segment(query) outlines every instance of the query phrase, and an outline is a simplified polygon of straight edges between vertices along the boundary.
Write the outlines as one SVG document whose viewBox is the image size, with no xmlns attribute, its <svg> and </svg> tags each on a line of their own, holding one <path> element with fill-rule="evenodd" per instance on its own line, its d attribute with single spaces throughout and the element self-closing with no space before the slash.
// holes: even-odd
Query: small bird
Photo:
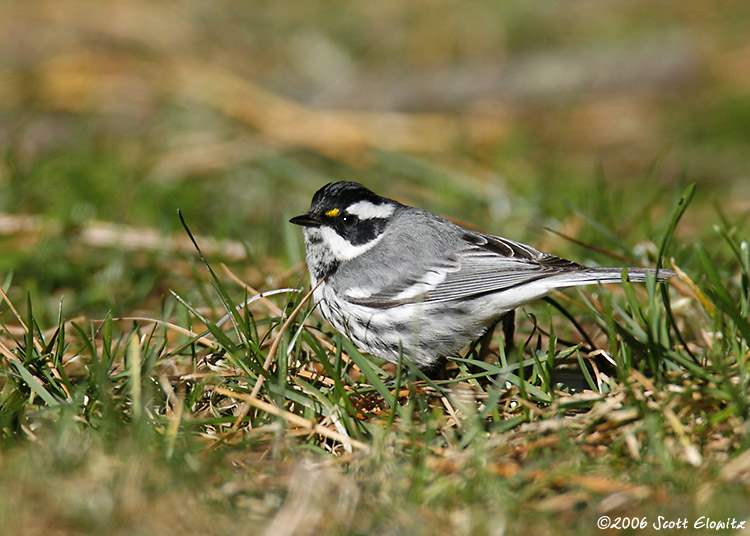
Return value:
<svg viewBox="0 0 750 536">
<path fill-rule="evenodd" d="M 590 268 L 507 239 L 466 229 L 429 212 L 379 196 L 358 183 L 341 181 L 327 184 L 315 193 L 309 211 L 291 219 L 291 223 L 303 226 L 307 263 L 313 286 L 320 282 L 312 294 L 323 316 L 336 330 L 350 338 L 361 351 L 398 364 L 399 355 L 423 369 L 428 369 L 480 338 L 507 313 L 524 304 L 543 297 L 558 288 L 591 284 L 621 282 L 623 268 Z M 629 281 L 644 282 L 648 272 L 654 272 L 658 281 L 665 281 L 674 274 L 670 271 L 627 267 Z"/>
</svg>

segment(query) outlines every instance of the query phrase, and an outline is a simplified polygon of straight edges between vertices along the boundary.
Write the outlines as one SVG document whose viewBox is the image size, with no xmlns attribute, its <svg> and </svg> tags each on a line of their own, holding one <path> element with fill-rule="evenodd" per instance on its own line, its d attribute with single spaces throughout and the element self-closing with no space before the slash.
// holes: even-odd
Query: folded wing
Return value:
<svg viewBox="0 0 750 536">
<path fill-rule="evenodd" d="M 426 267 L 424 273 L 419 278 L 404 278 L 368 296 L 348 297 L 349 302 L 376 308 L 388 308 L 408 303 L 459 300 L 502 291 L 546 277 L 567 273 L 588 271 L 584 266 L 555 256 L 543 253 L 529 246 L 498 237 L 476 233 L 465 233 L 465 247 L 436 262 L 433 266 Z"/>
</svg>

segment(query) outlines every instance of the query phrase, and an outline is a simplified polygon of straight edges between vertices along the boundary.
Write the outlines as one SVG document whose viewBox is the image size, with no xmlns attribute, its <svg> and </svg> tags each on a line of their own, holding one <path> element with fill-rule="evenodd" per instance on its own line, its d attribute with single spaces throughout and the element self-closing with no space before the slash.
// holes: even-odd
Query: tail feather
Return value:
<svg viewBox="0 0 750 536">
<path fill-rule="evenodd" d="M 675 275 L 674 271 L 663 269 L 639 268 L 587 268 L 587 269 L 575 272 L 567 272 L 558 276 L 553 276 L 556 280 L 555 287 L 575 286 L 600 283 L 617 283 L 622 281 L 623 277 L 623 270 L 626 270 L 627 274 L 626 280 L 632 282 L 645 282 L 648 273 L 655 275 L 658 282 L 663 282 Z"/>
</svg>

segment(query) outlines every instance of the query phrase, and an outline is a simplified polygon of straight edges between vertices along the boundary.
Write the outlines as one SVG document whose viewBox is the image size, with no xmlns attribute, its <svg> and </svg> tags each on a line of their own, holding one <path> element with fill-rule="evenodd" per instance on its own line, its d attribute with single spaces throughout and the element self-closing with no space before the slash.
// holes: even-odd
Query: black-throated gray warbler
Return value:
<svg viewBox="0 0 750 536">
<path fill-rule="evenodd" d="M 322 314 L 338 331 L 347 336 L 364 352 L 398 363 L 399 355 L 423 368 L 430 367 L 443 358 L 452 355 L 481 336 L 509 311 L 563 287 L 621 281 L 622 268 L 589 268 L 511 240 L 466 229 L 433 214 L 377 195 L 357 182 L 328 183 L 314 194 L 309 212 L 289 221 L 303 227 L 307 262 L 313 286 L 322 279 L 313 296 Z M 649 269 L 627 268 L 629 281 L 643 282 Z M 662 282 L 672 276 L 674 272 L 659 270 L 656 277 Z"/>
</svg>

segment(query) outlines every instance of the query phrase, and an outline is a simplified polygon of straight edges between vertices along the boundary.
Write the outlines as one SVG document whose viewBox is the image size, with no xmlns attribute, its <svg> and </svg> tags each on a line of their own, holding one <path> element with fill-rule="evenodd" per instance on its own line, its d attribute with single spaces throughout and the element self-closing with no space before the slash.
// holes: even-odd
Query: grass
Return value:
<svg viewBox="0 0 750 536">
<path fill-rule="evenodd" d="M 745 3 L 727 3 L 721 16 L 697 1 L 580 12 L 540 3 L 508 5 L 480 1 L 456 24 L 454 5 L 428 11 L 387 3 L 380 10 L 357 4 L 301 5 L 291 13 L 269 6 L 179 4 L 180 16 L 151 3 L 89 4 L 66 0 L 65 9 L 9 2 L 0 7 L 0 35 L 13 35 L 0 54 L 0 494 L 0 534 L 436 534 L 598 534 L 602 515 L 634 534 L 624 523 L 687 519 L 690 533 L 700 519 L 745 521 L 750 503 L 749 395 L 750 223 L 747 214 L 747 128 Z M 611 285 L 566 291 L 516 312 L 516 350 L 506 356 L 503 336 L 495 332 L 486 362 L 470 349 L 450 362 L 447 379 L 431 380 L 418 370 L 370 359 L 321 321 L 305 297 L 309 289 L 300 231 L 286 221 L 306 208 L 313 192 L 332 177 L 356 179 L 389 196 L 588 264 L 658 266 L 679 272 L 668 284 Z M 474 67 L 487 74 L 506 61 L 511 76 L 489 96 L 475 88 Z M 610 79 L 618 69 L 588 72 L 610 54 L 625 67 L 644 62 L 636 77 Z M 540 66 L 552 66 L 560 86 L 527 83 Z M 413 99 L 425 92 L 424 80 L 457 80 L 463 84 L 432 84 L 428 105 Z M 661 60 L 653 66 L 641 52 L 650 46 Z M 325 80 L 337 81 L 340 95 L 326 93 Z M 576 73 L 597 87 L 570 85 Z M 338 58 L 335 73 L 319 55 Z"/>
<path fill-rule="evenodd" d="M 445 527 L 473 534 L 515 533 L 528 526 L 544 531 L 592 532 L 598 516 L 633 517 L 743 518 L 746 506 L 748 382 L 748 246 L 734 237 L 744 234 L 735 228 L 716 229 L 727 256 L 719 263 L 700 245 L 677 245 L 670 239 L 694 193 L 691 185 L 664 219 L 659 255 L 671 251 L 681 275 L 669 288 L 655 284 L 589 289 L 558 297 L 564 310 L 581 321 L 589 341 L 570 341 L 581 336 L 554 307 L 537 306 L 520 321 L 524 343 L 521 362 L 504 355 L 496 336 L 497 364 L 469 358 L 453 360 L 451 379 L 433 382 L 412 368 L 380 367 L 316 319 L 300 291 L 258 298 L 252 292 L 229 287 L 225 274 L 196 272 L 201 307 L 176 293 L 164 300 L 159 317 L 139 319 L 68 320 L 62 314 L 52 329 L 41 329 L 30 301 L 18 308 L 6 297 L 10 317 L 4 320 L 0 423 L 4 496 L 13 498 L 2 506 L 7 529 L 46 534 L 55 527 L 100 534 L 147 533 L 175 528 L 190 533 L 232 533 L 253 518 L 267 528 L 344 534 L 385 532 L 431 534 Z M 302 278 L 302 266 L 287 274 L 296 289 Z M 699 271 L 707 275 L 696 283 L 686 274 Z M 570 375 L 587 383 L 571 389 Z M 43 514 L 30 505 L 40 501 L 47 505 Z M 251 295 L 249 306 L 237 308 Z"/>
</svg>

